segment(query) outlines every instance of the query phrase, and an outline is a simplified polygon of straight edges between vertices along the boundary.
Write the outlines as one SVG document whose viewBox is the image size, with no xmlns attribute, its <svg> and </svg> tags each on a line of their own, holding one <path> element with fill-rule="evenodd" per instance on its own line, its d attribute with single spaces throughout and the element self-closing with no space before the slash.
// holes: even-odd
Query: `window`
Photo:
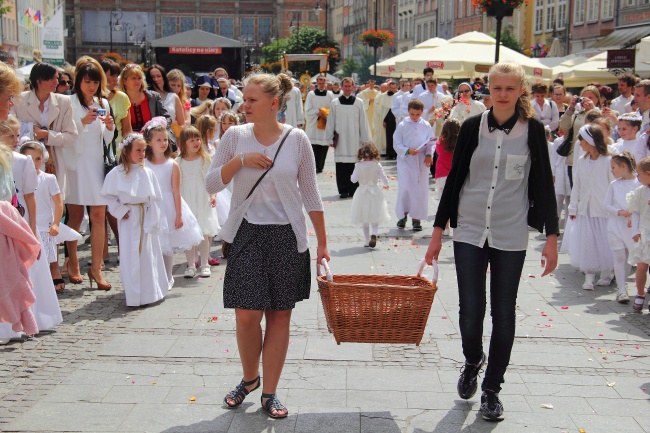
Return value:
<svg viewBox="0 0 650 433">
<path fill-rule="evenodd" d="M 319 18 L 313 10 L 309 10 L 308 13 L 308 21 L 311 22 L 319 22 Z"/>
<path fill-rule="evenodd" d="M 258 18 L 258 36 L 261 41 L 265 41 L 270 40 L 271 34 L 271 18 Z"/>
<path fill-rule="evenodd" d="M 429 36 L 429 27 L 428 23 L 425 23 L 423 26 L 423 37 L 422 41 L 427 40 Z"/>
<path fill-rule="evenodd" d="M 543 14 L 544 0 L 535 0 L 534 21 L 534 33 L 537 34 L 542 32 L 543 24 Z"/>
<path fill-rule="evenodd" d="M 234 37 L 234 19 L 232 18 L 220 18 L 220 35 L 227 38 L 233 39 Z"/>
<path fill-rule="evenodd" d="M 177 33 L 177 28 L 176 17 L 163 17 L 162 28 L 163 26 L 163 36 L 168 36 L 173 35 Z"/>
<path fill-rule="evenodd" d="M 415 42 L 416 44 L 422 42 L 422 27 L 419 23 L 417 26 L 416 40 Z"/>
<path fill-rule="evenodd" d="M 441 2 L 441 8 L 440 15 L 441 21 L 446 22 L 447 22 L 446 17 L 446 1 L 444 0 L 442 1 Z"/>
<path fill-rule="evenodd" d="M 452 22 L 453 20 L 453 0 L 444 0 L 447 4 L 447 20 L 448 22 Z"/>
<path fill-rule="evenodd" d="M 575 1 L 574 6 L 574 25 L 579 25 L 584 23 L 584 10 L 585 6 L 584 4 L 584 0 L 573 0 Z"/>
<path fill-rule="evenodd" d="M 557 9 L 557 22 L 556 29 L 561 30 L 566 28 L 567 16 L 567 0 L 558 0 Z"/>
<path fill-rule="evenodd" d="M 598 14 L 599 10 L 598 9 L 599 5 L 598 0 L 587 0 L 587 22 L 597 22 L 598 20 Z"/>
<path fill-rule="evenodd" d="M 553 0 L 551 0 L 547 3 L 546 16 L 546 23 L 545 30 L 548 32 L 552 32 L 555 28 L 555 5 Z"/>
<path fill-rule="evenodd" d="M 241 18 L 241 35 L 244 40 L 252 41 L 255 40 L 254 27 L 254 18 Z"/>
<path fill-rule="evenodd" d="M 181 17 L 180 20 L 181 32 L 189 31 L 194 29 L 194 18 L 192 17 Z"/>
<path fill-rule="evenodd" d="M 614 0 L 603 0 L 602 3 L 601 19 L 602 21 L 606 20 L 613 19 L 614 13 Z"/>
<path fill-rule="evenodd" d="M 66 15 L 65 18 L 65 25 L 67 29 L 67 37 L 69 37 L 73 38 L 76 36 L 75 33 L 75 17 L 72 15 Z M 13 38 L 12 38 L 12 40 L 17 40 Z"/>
<path fill-rule="evenodd" d="M 215 20 L 214 18 L 207 18 L 203 17 L 201 20 L 201 29 L 206 32 L 212 33 L 216 33 L 216 29 Z"/>
<path fill-rule="evenodd" d="M 463 8 L 464 0 L 458 0 L 458 6 L 457 17 L 460 18 L 458 19 L 463 18 Z"/>
<path fill-rule="evenodd" d="M 636 0 L 626 0 L 626 1 L 625 5 L 629 7 L 631 6 L 635 6 L 636 4 Z"/>
</svg>

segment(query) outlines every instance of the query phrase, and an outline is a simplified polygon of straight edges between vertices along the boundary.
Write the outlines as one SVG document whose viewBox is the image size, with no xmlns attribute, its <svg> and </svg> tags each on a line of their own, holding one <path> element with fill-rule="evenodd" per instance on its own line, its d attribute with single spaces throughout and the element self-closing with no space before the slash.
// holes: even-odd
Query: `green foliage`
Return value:
<svg viewBox="0 0 650 433">
<path fill-rule="evenodd" d="M 342 69 L 345 77 L 351 77 L 353 72 L 357 74 L 359 83 L 364 83 L 369 79 L 375 77 L 371 68 L 374 64 L 374 54 L 373 49 L 369 49 L 367 53 L 363 46 L 359 46 L 357 51 L 362 53 L 358 61 L 351 57 L 346 59 L 343 64 Z M 383 82 L 382 77 L 378 78 L 378 82 Z"/>
<path fill-rule="evenodd" d="M 509 28 L 507 28 L 501 31 L 501 43 L 502 45 L 522 54 L 524 53 L 523 44 L 521 41 L 519 41 Z M 496 38 L 496 34 L 492 31 L 489 36 Z"/>
<path fill-rule="evenodd" d="M 5 0 L 0 0 L 0 16 L 1 16 L 11 11 L 11 7 L 10 5 L 6 6 L 3 4 L 5 4 Z"/>
<path fill-rule="evenodd" d="M 334 47 L 340 51 L 339 44 L 330 38 L 326 38 L 324 31 L 313 27 L 306 26 L 302 26 L 294 30 L 289 38 L 277 40 L 262 49 L 262 63 L 269 64 L 277 61 L 282 57 L 283 53 L 292 54 L 312 54 L 314 50 L 319 47 Z M 313 76 L 319 72 L 319 67 L 317 62 L 292 62 L 288 67 L 294 72 L 294 76 L 299 75 L 306 72 Z M 329 68 L 330 72 L 335 71 L 341 59 L 329 57 Z"/>
<path fill-rule="evenodd" d="M 351 77 L 353 73 L 359 73 L 360 68 L 360 64 L 352 57 L 349 57 L 344 61 L 342 66 L 343 76 L 346 77 Z"/>
</svg>

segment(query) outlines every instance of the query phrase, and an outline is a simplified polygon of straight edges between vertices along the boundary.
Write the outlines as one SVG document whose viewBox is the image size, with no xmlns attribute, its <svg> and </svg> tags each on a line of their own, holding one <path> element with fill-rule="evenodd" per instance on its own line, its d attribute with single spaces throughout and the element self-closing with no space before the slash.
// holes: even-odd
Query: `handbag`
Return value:
<svg viewBox="0 0 650 433">
<path fill-rule="evenodd" d="M 277 149 L 275 154 L 271 165 L 259 178 L 249 192 L 246 198 L 248 200 L 256 188 L 269 171 L 273 168 L 274 164 L 279 152 L 287 138 L 292 131 L 293 127 L 292 126 L 285 135 Z M 227 258 L 228 254 L 228 250 L 230 245 L 230 243 L 224 240 L 222 242 L 222 252 L 221 254 L 223 258 Z"/>
<path fill-rule="evenodd" d="M 14 194 L 11 199 L 11 203 L 13 207 L 17 210 L 19 214 L 23 217 L 25 216 L 25 208 L 20 204 L 18 200 L 18 195 Z"/>
<path fill-rule="evenodd" d="M 113 168 L 115 168 L 118 164 L 109 149 L 105 142 L 103 140 L 103 146 L 104 168 L 104 173 L 105 177 Z"/>
</svg>

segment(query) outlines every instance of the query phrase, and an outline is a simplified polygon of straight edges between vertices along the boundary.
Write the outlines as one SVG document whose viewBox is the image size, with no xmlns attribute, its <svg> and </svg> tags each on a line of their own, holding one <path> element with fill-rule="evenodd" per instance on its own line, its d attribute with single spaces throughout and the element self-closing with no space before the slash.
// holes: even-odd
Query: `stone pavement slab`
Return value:
<svg viewBox="0 0 650 433">
<path fill-rule="evenodd" d="M 463 358 L 458 326 L 458 296 L 451 240 L 445 238 L 440 258 L 441 277 L 421 345 L 336 343 L 327 328 L 315 280 L 309 298 L 294 309 L 287 362 L 278 389 L 278 396 L 288 407 L 291 415 L 285 420 L 270 420 L 259 407 L 260 390 L 253 392 L 239 408 L 230 411 L 222 406 L 223 396 L 242 379 L 236 343 L 234 311 L 223 308 L 222 289 L 225 265 L 212 267 L 212 278 L 183 279 L 184 257 L 177 255 L 174 270 L 176 285 L 164 301 L 144 308 L 126 308 L 115 261 L 115 246 L 110 247 L 112 262 L 107 264 L 106 275 L 115 288 L 108 293 L 88 289 L 87 284 L 69 286 L 59 298 L 65 321 L 54 331 L 25 342 L 0 346 L 0 430 L 22 432 L 92 432 L 355 433 L 441 433 L 575 432 L 600 433 L 648 431 L 645 414 L 650 393 L 650 314 L 632 314 L 629 307 L 613 302 L 614 286 L 587 292 L 580 289 L 582 276 L 561 253 L 559 267 L 550 277 L 540 278 L 539 255 L 544 237 L 531 231 L 529 249 L 518 296 L 517 325 L 512 360 L 501 395 L 507 413 L 505 422 L 488 424 L 477 415 L 480 392 L 467 402 L 456 395 L 456 383 Z M 332 173 L 318 175 L 323 196 L 334 273 L 413 275 L 429 241 L 431 222 L 420 233 L 394 228 L 393 222 L 381 228 L 377 249 L 363 248 L 361 228 L 349 224 L 350 200 L 339 200 Z M 484 346 L 488 347 L 492 323 L 488 314 L 484 321 Z M 391 212 L 397 190 L 394 180 L 387 195 Z M 85 245 L 80 249 L 86 267 L 89 251 Z M 395 162 L 386 162 L 387 171 L 394 177 Z M 430 215 L 435 215 L 435 201 L 430 199 Z M 309 235 L 310 246 L 315 246 L 315 236 Z"/>
</svg>

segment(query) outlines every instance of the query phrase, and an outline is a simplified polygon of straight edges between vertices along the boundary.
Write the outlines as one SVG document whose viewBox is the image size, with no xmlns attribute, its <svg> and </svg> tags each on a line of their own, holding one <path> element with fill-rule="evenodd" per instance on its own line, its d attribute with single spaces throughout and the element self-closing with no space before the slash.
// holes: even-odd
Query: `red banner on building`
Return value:
<svg viewBox="0 0 650 433">
<path fill-rule="evenodd" d="M 183 54 L 187 55 L 204 54 L 222 54 L 222 47 L 169 47 L 169 54 Z"/>
</svg>

